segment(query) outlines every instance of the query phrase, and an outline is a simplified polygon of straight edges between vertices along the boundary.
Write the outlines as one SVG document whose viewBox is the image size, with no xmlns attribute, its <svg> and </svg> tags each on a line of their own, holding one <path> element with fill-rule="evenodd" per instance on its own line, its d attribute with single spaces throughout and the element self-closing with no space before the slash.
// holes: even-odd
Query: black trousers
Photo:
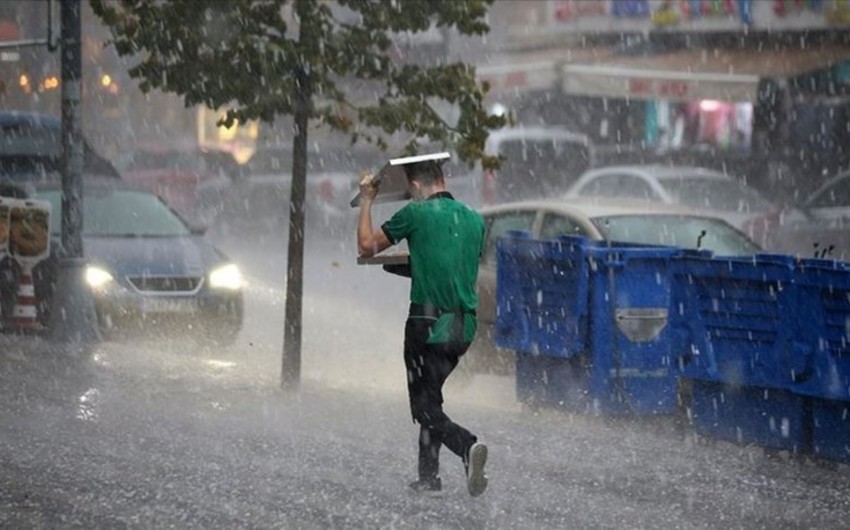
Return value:
<svg viewBox="0 0 850 530">
<path fill-rule="evenodd" d="M 413 418 L 420 426 L 418 469 L 420 480 L 430 480 L 439 474 L 439 453 L 442 445 L 464 459 L 470 446 L 476 442 L 477 438 L 467 430 L 454 422 L 444 413 L 442 389 L 444 383 L 468 348 L 471 343 L 461 342 L 454 342 L 439 344 L 428 344 L 427 339 L 434 319 L 412 317 L 407 320 L 405 330 L 404 358 L 407 371 L 409 400 Z"/>
</svg>

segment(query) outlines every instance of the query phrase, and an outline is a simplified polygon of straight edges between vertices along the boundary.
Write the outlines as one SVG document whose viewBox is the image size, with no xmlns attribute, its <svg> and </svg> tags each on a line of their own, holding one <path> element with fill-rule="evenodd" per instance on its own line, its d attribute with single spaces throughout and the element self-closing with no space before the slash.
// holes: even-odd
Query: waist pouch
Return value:
<svg viewBox="0 0 850 530">
<path fill-rule="evenodd" d="M 452 320 L 449 341 L 456 342 L 465 342 L 465 316 L 468 315 L 476 316 L 476 309 L 468 310 L 457 308 L 448 310 L 429 304 L 425 304 L 411 303 L 409 309 L 409 317 L 431 318 L 437 320 L 446 315 L 452 315 Z"/>
</svg>

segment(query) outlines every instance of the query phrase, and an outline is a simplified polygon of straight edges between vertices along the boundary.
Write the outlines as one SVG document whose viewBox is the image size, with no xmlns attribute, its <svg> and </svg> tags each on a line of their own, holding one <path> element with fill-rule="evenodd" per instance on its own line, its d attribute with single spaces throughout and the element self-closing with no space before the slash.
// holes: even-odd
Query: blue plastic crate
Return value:
<svg viewBox="0 0 850 530">
<path fill-rule="evenodd" d="M 795 307 L 789 309 L 789 313 L 793 313 L 799 324 L 796 332 L 795 345 L 798 357 L 805 358 L 807 362 L 800 367 L 797 375 L 798 383 L 795 387 L 795 391 L 815 397 L 850 401 L 850 267 L 847 263 L 828 260 L 806 259 L 799 262 L 797 278 L 798 298 Z"/>
<path fill-rule="evenodd" d="M 497 241 L 497 318 L 493 339 L 498 346 L 524 352 L 530 348 L 530 334 L 528 328 L 528 317 L 523 308 L 522 286 L 526 273 L 527 263 L 534 263 L 536 245 L 528 232 L 518 231 L 510 231 Z"/>
<path fill-rule="evenodd" d="M 518 396 L 582 411 L 609 414 L 667 414 L 678 408 L 676 361 L 667 324 L 671 298 L 670 259 L 683 251 L 674 247 L 642 246 L 594 241 L 578 237 L 564 237 L 548 241 L 536 241 L 521 235 L 504 239 L 500 249 L 499 282 L 512 282 L 498 287 L 497 343 L 518 351 L 517 378 Z M 577 357 L 584 369 L 576 373 L 572 360 Z M 533 385 L 544 379 L 547 388 L 534 390 Z"/>
<path fill-rule="evenodd" d="M 685 362 L 682 367 L 683 376 L 732 384 L 787 389 L 793 387 L 806 361 L 798 355 L 793 343 L 798 323 L 796 317 L 789 309 L 796 306 L 797 296 L 793 282 L 795 261 L 791 256 L 759 255 L 751 257 L 701 257 L 690 254 L 677 257 L 674 261 L 673 321 Z"/>
<path fill-rule="evenodd" d="M 850 463 L 850 401 L 831 400 L 812 398 L 812 441 L 813 453 L 820 457 L 838 461 L 844 463 Z"/>
<path fill-rule="evenodd" d="M 567 359 L 524 353 L 518 353 L 516 368 L 516 387 L 517 399 L 522 403 L 547 406 L 590 415 L 622 416 L 670 414 L 678 407 L 677 382 L 659 384 L 659 378 L 666 378 L 667 372 L 650 374 L 633 371 L 618 378 L 612 371 L 604 385 L 591 386 L 600 380 L 596 375 L 602 375 L 605 369 L 596 364 L 586 355 L 580 355 Z M 654 377 L 654 381 L 648 382 L 647 377 Z M 635 383 L 639 378 L 641 383 Z"/>
<path fill-rule="evenodd" d="M 497 315 L 494 337 L 497 346 L 554 357 L 568 358 L 586 349 L 585 341 L 587 325 L 587 264 L 583 257 L 588 239 L 580 238 L 544 241 L 530 239 L 527 233 L 510 232 L 498 241 L 497 284 Z"/>
<path fill-rule="evenodd" d="M 677 391 L 678 387 L 677 353 L 669 322 L 672 294 L 671 262 L 673 257 L 680 254 L 683 250 L 673 247 L 627 246 L 602 242 L 589 248 L 588 257 L 590 264 L 590 339 L 592 369 L 589 386 L 591 394 L 597 398 L 601 410 L 608 413 L 665 414 L 674 413 L 678 407 Z"/>
<path fill-rule="evenodd" d="M 811 422 L 807 407 L 807 398 L 783 389 L 742 386 L 695 379 L 692 383 L 692 405 L 694 430 L 701 435 L 747 445 L 755 445 L 804 453 L 810 451 L 809 431 Z"/>
</svg>

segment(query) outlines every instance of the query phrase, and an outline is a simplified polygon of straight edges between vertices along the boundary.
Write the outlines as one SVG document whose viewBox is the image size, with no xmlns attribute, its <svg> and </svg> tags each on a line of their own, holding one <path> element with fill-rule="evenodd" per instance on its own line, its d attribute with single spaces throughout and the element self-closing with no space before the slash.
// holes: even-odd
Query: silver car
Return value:
<svg viewBox="0 0 850 530">
<path fill-rule="evenodd" d="M 826 221 L 833 225 L 842 226 L 850 223 L 850 170 L 839 173 L 827 181 L 805 200 L 802 206 L 812 217 Z"/>
<path fill-rule="evenodd" d="M 726 174 L 703 168 L 684 166 L 647 165 L 612 166 L 593 169 L 584 173 L 565 195 L 570 198 L 595 197 L 633 199 L 668 204 L 678 204 L 703 210 L 714 210 L 732 224 L 746 233 L 752 239 L 765 247 L 771 246 L 772 232 L 785 221 L 804 217 L 799 211 L 784 211 L 766 198 L 758 191 L 745 183 Z"/>
<path fill-rule="evenodd" d="M 850 259 L 850 233 L 847 229 L 850 225 L 850 169 L 838 174 L 830 179 L 813 192 L 802 204 L 802 208 L 810 218 L 803 222 L 786 223 L 777 233 L 775 244 L 784 251 L 807 257 L 815 257 L 837 259 L 844 261 Z"/>
</svg>

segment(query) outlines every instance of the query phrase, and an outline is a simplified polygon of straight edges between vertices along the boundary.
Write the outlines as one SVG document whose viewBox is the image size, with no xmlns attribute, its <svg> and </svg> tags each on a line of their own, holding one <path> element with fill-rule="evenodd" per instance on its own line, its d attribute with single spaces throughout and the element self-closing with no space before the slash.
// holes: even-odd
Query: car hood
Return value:
<svg viewBox="0 0 850 530">
<path fill-rule="evenodd" d="M 226 257 L 219 251 L 200 236 L 166 237 L 141 238 L 137 237 L 97 237 L 85 236 L 84 243 L 86 257 L 91 264 L 105 267 L 121 276 L 203 276 L 212 268 L 226 261 Z"/>
</svg>

